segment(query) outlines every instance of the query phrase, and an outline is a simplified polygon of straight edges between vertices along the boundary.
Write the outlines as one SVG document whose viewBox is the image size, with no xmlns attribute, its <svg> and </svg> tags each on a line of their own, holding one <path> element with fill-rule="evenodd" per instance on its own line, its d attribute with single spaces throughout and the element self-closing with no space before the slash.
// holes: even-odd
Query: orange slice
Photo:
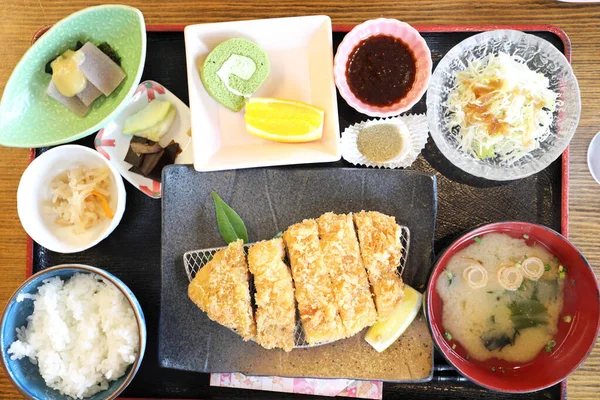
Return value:
<svg viewBox="0 0 600 400">
<path fill-rule="evenodd" d="M 306 142 L 320 139 L 322 135 L 324 119 L 324 110 L 309 104 L 297 101 L 269 98 L 250 98 L 246 105 L 245 117 L 246 129 L 253 135 L 269 140 L 281 142 Z"/>
</svg>

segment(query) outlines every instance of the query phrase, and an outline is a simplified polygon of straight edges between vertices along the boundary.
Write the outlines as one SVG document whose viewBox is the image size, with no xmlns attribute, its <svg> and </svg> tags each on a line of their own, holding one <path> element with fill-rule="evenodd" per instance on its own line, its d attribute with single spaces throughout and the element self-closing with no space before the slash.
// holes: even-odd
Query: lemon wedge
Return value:
<svg viewBox="0 0 600 400">
<path fill-rule="evenodd" d="M 271 98 L 250 98 L 246 104 L 245 117 L 246 128 L 248 132 L 264 139 L 281 142 L 306 142 L 320 139 L 322 135 L 324 119 L 324 110 L 309 104 L 297 101 Z"/>
<path fill-rule="evenodd" d="M 364 338 L 376 351 L 382 352 L 397 340 L 417 316 L 422 304 L 422 294 L 417 291 L 408 285 L 404 285 L 404 295 L 403 300 L 392 313 L 389 318 L 384 321 L 378 322 L 371 327 L 367 332 Z"/>
</svg>

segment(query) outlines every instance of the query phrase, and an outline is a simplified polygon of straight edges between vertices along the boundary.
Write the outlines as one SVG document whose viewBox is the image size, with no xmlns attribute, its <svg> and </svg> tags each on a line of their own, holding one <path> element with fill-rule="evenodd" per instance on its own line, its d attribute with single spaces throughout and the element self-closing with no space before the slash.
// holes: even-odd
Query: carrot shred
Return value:
<svg viewBox="0 0 600 400">
<path fill-rule="evenodd" d="M 90 194 L 98 197 L 101 201 L 102 206 L 105 213 L 108 218 L 111 219 L 115 216 L 114 215 L 108 204 L 108 202 L 104 196 L 98 192 L 94 190 Z"/>
</svg>

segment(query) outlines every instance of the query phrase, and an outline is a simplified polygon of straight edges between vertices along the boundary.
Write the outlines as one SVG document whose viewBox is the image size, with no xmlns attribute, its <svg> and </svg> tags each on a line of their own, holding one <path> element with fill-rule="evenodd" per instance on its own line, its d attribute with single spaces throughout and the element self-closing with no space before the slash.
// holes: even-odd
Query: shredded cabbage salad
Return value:
<svg viewBox="0 0 600 400">
<path fill-rule="evenodd" d="M 460 149 L 479 159 L 499 157 L 500 161 L 506 164 L 512 164 L 539 146 L 551 133 L 550 129 L 559 94 L 549 89 L 549 80 L 542 74 L 529 69 L 522 58 L 500 52 L 497 56 L 492 54 L 480 59 L 469 62 L 467 69 L 456 74 L 455 85 L 448 99 L 448 125 L 450 129 L 458 127 L 458 140 Z"/>
</svg>

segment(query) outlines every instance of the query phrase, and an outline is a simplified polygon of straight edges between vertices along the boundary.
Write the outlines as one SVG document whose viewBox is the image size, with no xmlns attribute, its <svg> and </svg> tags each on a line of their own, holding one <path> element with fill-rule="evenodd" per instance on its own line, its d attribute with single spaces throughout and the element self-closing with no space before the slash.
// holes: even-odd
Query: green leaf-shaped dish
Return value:
<svg viewBox="0 0 600 400">
<path fill-rule="evenodd" d="M 146 53 L 146 29 L 142 13 L 136 8 L 118 5 L 104 5 L 84 9 L 73 14 L 57 23 L 38 39 L 25 54 L 13 71 L 6 85 L 0 104 L 0 145 L 15 147 L 40 147 L 60 144 L 73 141 L 91 134 L 103 127 L 122 110 L 133 95 L 141 79 Z M 121 67 L 128 74 L 119 87 L 108 97 L 102 96 L 94 102 L 85 117 L 80 117 L 44 93 L 51 79 L 50 75 L 44 72 L 46 63 L 75 44 L 78 40 L 83 42 L 90 41 L 97 45 L 105 41 L 114 49 L 121 58 Z"/>
</svg>

